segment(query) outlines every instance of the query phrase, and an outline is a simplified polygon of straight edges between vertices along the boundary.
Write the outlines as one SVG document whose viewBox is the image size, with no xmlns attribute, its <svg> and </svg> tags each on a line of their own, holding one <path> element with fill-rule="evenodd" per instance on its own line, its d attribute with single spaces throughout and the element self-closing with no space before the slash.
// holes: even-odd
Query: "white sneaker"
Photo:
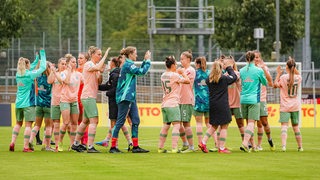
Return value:
<svg viewBox="0 0 320 180">
<path fill-rule="evenodd" d="M 286 152 L 286 146 L 282 146 L 282 152 Z"/>
<path fill-rule="evenodd" d="M 50 147 L 46 147 L 45 149 L 45 151 L 54 152 L 55 152 L 55 149 L 54 149 Z"/>
<path fill-rule="evenodd" d="M 262 151 L 264 149 L 260 146 L 258 146 L 256 147 L 258 151 Z"/>
</svg>

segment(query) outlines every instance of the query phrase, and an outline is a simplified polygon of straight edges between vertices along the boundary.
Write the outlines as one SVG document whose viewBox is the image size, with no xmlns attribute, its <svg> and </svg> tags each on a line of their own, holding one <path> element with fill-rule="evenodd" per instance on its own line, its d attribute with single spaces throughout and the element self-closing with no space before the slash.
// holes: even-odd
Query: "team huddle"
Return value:
<svg viewBox="0 0 320 180">
<path fill-rule="evenodd" d="M 272 78 L 258 51 L 248 51 L 246 54 L 247 65 L 238 71 L 233 57 L 222 56 L 214 62 L 210 71 L 206 68 L 206 61 L 205 57 L 198 57 L 194 59 L 196 70 L 190 65 L 193 58 L 191 52 L 186 51 L 181 54 L 180 59 L 182 68 L 177 68 L 177 63 L 173 56 L 166 57 L 165 63 L 167 70 L 162 74 L 161 79 L 164 94 L 162 103 L 163 125 L 160 134 L 158 149 L 159 154 L 168 152 L 175 153 L 180 153 L 194 152 L 195 150 L 193 139 L 193 134 L 190 125 L 191 116 L 194 115 L 196 120 L 196 131 L 198 142 L 198 147 L 205 153 L 218 151 L 220 153 L 232 153 L 225 145 L 228 126 L 232 119 L 232 115 L 234 115 L 241 135 L 242 141 L 240 149 L 245 152 L 258 151 L 263 149 L 261 145 L 263 133 L 265 130 L 271 150 L 275 151 L 275 146 L 271 137 L 271 133 L 267 118 L 268 116 L 266 99 L 267 91 L 266 85 L 276 88 L 280 88 L 280 114 L 282 151 L 286 151 L 287 131 L 288 125 L 290 118 L 298 146 L 298 151 L 303 151 L 301 133 L 298 125 L 299 121 L 299 116 L 300 102 L 297 95 L 297 91 L 301 83 L 301 77 L 296 68 L 295 60 L 290 57 L 287 62 L 286 69 L 287 74 L 282 75 L 283 71 L 280 66 L 277 69 L 277 75 L 273 83 Z M 163 147 L 171 124 L 173 125 L 172 134 L 172 150 L 168 151 Z M 208 149 L 206 145 L 209 137 L 213 137 L 215 144 L 214 148 Z M 256 145 L 253 137 L 256 121 L 258 128 L 258 141 Z M 204 137 L 202 127 L 204 117 L 207 130 Z M 183 143 L 182 148 L 178 148 L 179 136 Z M 244 118 L 247 122 L 247 126 L 244 128 Z"/>
<path fill-rule="evenodd" d="M 151 65 L 151 53 L 147 51 L 141 66 L 137 67 L 134 63 L 137 59 L 137 48 L 130 46 L 121 50 L 119 56 L 110 58 L 108 65 L 109 77 L 105 84 L 102 83 L 107 58 L 110 48 L 102 55 L 101 49 L 91 46 L 87 53 L 79 53 L 78 60 L 78 68 L 76 58 L 69 53 L 58 60 L 57 68 L 53 63 L 46 60 L 45 50 L 41 49 L 32 63 L 26 58 L 21 57 L 18 61 L 16 77 L 17 86 L 16 107 L 16 124 L 13 128 L 9 150 L 14 151 L 17 137 L 25 119 L 23 152 L 34 152 L 33 140 L 41 127 L 43 119 L 45 123 L 45 133 L 42 150 L 47 151 L 59 152 L 64 151 L 63 141 L 64 135 L 68 132 L 70 143 L 67 149 L 78 152 L 99 153 L 94 144 L 107 147 L 111 142 L 109 153 L 123 153 L 118 148 L 118 136 L 121 128 L 128 143 L 128 151 L 135 153 L 146 153 L 150 151 L 139 147 L 138 134 L 140 121 L 136 99 L 136 78 L 147 73 Z M 163 99 L 161 106 L 163 118 L 163 126 L 160 132 L 158 153 L 186 153 L 195 151 L 192 128 L 190 124 L 191 118 L 194 114 L 196 121 L 196 131 L 199 149 L 206 153 L 210 151 L 222 153 L 231 153 L 231 149 L 225 148 L 228 126 L 234 114 L 242 139 L 240 150 L 247 152 L 262 150 L 262 141 L 263 131 L 267 135 L 270 148 L 273 152 L 276 148 L 273 143 L 267 117 L 266 86 L 280 88 L 280 114 L 282 151 L 286 151 L 287 129 L 290 118 L 297 142 L 299 151 L 303 151 L 301 133 L 298 125 L 300 104 L 297 94 L 302 78 L 295 66 L 295 60 L 289 57 L 284 75 L 280 65 L 277 69 L 277 75 L 274 82 L 258 51 L 247 51 L 246 56 L 247 65 L 238 71 L 235 61 L 232 56 L 222 56 L 214 62 L 211 70 L 207 69 L 205 56 L 195 58 L 195 69 L 190 65 L 193 59 L 191 51 L 181 53 L 180 60 L 182 67 L 178 67 L 174 56 L 169 56 L 165 58 L 166 71 L 161 76 Z M 110 128 L 104 140 L 94 143 L 98 121 L 97 95 L 99 90 L 106 91 L 106 96 L 108 96 Z M 163 147 L 172 123 L 172 150 L 168 151 Z M 214 139 L 215 147 L 208 150 L 206 144 L 210 136 Z M 258 140 L 257 145 L 253 138 L 255 123 L 258 128 Z M 131 138 L 127 127 L 124 124 L 127 119 L 131 128 Z M 207 130 L 203 137 L 203 117 Z M 53 133 L 55 148 L 51 147 L 51 139 Z M 182 141 L 182 147 L 178 147 L 179 137 Z M 243 125 L 246 118 L 247 127 Z"/>
</svg>

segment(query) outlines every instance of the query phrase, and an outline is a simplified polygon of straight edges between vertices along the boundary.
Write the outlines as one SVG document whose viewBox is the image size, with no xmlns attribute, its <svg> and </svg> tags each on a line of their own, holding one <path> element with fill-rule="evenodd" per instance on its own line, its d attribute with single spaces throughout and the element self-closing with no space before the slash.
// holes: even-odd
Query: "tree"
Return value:
<svg viewBox="0 0 320 180">
<path fill-rule="evenodd" d="M 1 8 L 0 15 L 0 47 L 7 47 L 9 46 L 9 42 L 12 37 L 20 37 L 24 29 L 24 24 L 25 24 L 29 21 L 31 17 L 23 7 L 23 5 L 22 0 L 0 0 L 0 10 Z"/>
<path fill-rule="evenodd" d="M 216 33 L 214 36 L 217 41 L 222 48 L 228 48 L 226 49 L 234 48 L 240 50 L 251 50 L 256 49 L 256 41 L 253 37 L 254 28 L 264 28 L 264 38 L 260 42 L 260 50 L 265 56 L 269 57 L 270 53 L 273 49 L 273 43 L 275 40 L 275 19 L 276 17 L 275 4 L 274 0 L 267 0 L 263 1 L 257 0 L 237 0 L 238 4 L 228 7 L 217 8 L 215 16 L 215 23 Z M 281 27 L 280 31 L 281 53 L 291 53 L 295 42 L 299 39 L 303 37 L 304 17 L 302 10 L 302 2 L 299 0 L 280 1 L 280 23 Z"/>
<path fill-rule="evenodd" d="M 312 57 L 312 61 L 314 61 L 316 67 L 320 68 L 320 27 L 318 24 L 319 18 L 320 20 L 320 15 L 318 7 L 320 7 L 320 1 L 316 0 L 310 0 L 310 41 Z"/>
</svg>

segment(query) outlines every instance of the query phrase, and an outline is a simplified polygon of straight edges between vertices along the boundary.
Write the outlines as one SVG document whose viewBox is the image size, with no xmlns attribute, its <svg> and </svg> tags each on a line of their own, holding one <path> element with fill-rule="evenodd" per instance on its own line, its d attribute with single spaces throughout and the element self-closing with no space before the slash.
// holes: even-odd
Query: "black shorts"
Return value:
<svg viewBox="0 0 320 180">
<path fill-rule="evenodd" d="M 118 111 L 118 107 L 116 103 L 116 101 L 109 101 L 109 119 L 111 120 L 115 120 L 117 119 Z"/>
</svg>

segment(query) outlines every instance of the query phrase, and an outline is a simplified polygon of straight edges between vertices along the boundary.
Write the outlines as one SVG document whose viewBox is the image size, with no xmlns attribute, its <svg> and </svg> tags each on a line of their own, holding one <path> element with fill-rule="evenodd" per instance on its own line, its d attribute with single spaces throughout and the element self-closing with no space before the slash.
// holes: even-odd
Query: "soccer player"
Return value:
<svg viewBox="0 0 320 180">
<path fill-rule="evenodd" d="M 78 124 L 79 126 L 82 121 L 83 117 L 83 106 L 81 102 L 81 96 L 84 84 L 81 81 L 78 93 L 78 100 L 79 114 Z M 78 68 L 76 70 L 81 73 L 83 72 L 83 68 L 85 63 L 88 61 L 89 57 L 88 53 L 81 52 L 83 53 L 79 53 L 78 58 Z M 87 145 L 88 137 L 88 127 L 87 127 L 82 138 L 81 139 L 81 144 L 85 146 Z"/>
<path fill-rule="evenodd" d="M 44 49 L 40 49 L 40 65 L 39 69 L 35 70 L 34 69 L 39 60 L 39 56 L 37 55 L 35 60 L 30 67 L 30 62 L 28 59 L 21 57 L 19 58 L 17 66 L 16 80 L 17 84 L 17 91 L 15 104 L 16 106 L 16 124 L 13 129 L 11 142 L 9 148 L 10 151 L 14 151 L 16 139 L 19 133 L 20 129 L 23 124 L 23 119 L 25 119 L 24 143 L 23 152 L 33 152 L 33 150 L 29 148 L 29 141 L 31 133 L 31 128 L 32 124 L 35 120 L 35 100 L 34 83 L 34 79 L 46 70 L 46 54 Z"/>
<path fill-rule="evenodd" d="M 163 126 L 160 132 L 159 142 L 158 149 L 158 153 L 165 153 L 168 151 L 164 147 L 164 143 L 165 143 L 169 128 L 170 128 L 171 124 L 173 125 L 172 134 L 172 149 L 171 153 L 179 153 L 178 145 L 180 124 L 181 119 L 179 106 L 180 86 L 181 83 L 191 83 L 188 77 L 181 68 L 178 72 L 177 69 L 176 59 L 172 56 L 168 56 L 170 57 L 166 57 L 165 63 L 166 67 L 166 71 L 161 76 L 161 80 L 163 92 L 163 100 L 161 105 L 161 109 L 163 116 Z"/>
<path fill-rule="evenodd" d="M 234 71 L 237 76 L 237 80 L 228 87 L 228 94 L 229 104 L 232 116 L 233 114 L 234 116 L 242 139 L 243 141 L 244 135 L 244 122 L 241 110 L 240 99 L 241 85 L 240 74 L 238 70 L 237 66 L 233 58 L 234 57 L 228 57 L 230 58 L 229 61 L 231 61 L 233 65 L 232 67 Z"/>
<path fill-rule="evenodd" d="M 206 59 L 204 56 L 200 56 L 195 59 L 196 75 L 194 81 L 193 87 L 195 99 L 195 102 L 193 114 L 195 116 L 196 122 L 196 131 L 198 140 L 198 144 L 200 144 L 203 136 L 203 118 L 204 116 L 204 121 L 207 128 L 211 126 L 209 122 L 209 90 L 207 85 L 205 81 L 209 76 L 210 72 L 207 68 Z"/>
<path fill-rule="evenodd" d="M 245 152 L 250 152 L 249 146 L 249 140 L 253 137 L 255 124 L 255 121 L 259 121 L 260 117 L 260 93 L 261 84 L 266 86 L 267 82 L 266 75 L 267 71 L 265 67 L 260 68 L 255 66 L 254 61 L 255 55 L 253 51 L 248 51 L 246 54 L 247 65 L 240 69 L 240 76 L 242 87 L 240 98 L 241 107 L 243 118 L 247 119 L 247 126 L 245 130 L 245 134 L 240 149 Z M 255 141 L 251 141 L 253 148 L 256 148 L 254 142 Z"/>
<path fill-rule="evenodd" d="M 53 131 L 55 142 L 55 151 L 61 151 L 61 148 L 59 148 L 59 140 L 60 120 L 61 113 L 60 108 L 60 100 L 63 83 L 60 76 L 60 73 L 66 69 L 66 59 L 61 57 L 58 61 L 58 68 L 56 69 L 54 64 L 51 64 L 51 71 L 48 78 L 48 83 L 53 85 L 52 86 L 52 92 L 51 105 L 51 109 L 50 113 L 51 115 L 51 119 L 53 122 Z"/>
<path fill-rule="evenodd" d="M 110 72 L 108 81 L 104 84 L 99 85 L 99 90 L 102 91 L 106 91 L 106 95 L 108 98 L 109 118 L 111 122 L 111 125 L 107 135 L 104 140 L 94 143 L 97 145 L 101 146 L 108 147 L 112 134 L 112 130 L 115 125 L 117 120 L 118 110 L 117 104 L 116 101 L 116 88 L 118 83 L 118 79 L 120 74 L 120 65 L 124 58 L 123 56 L 118 56 L 120 57 L 114 57 L 110 58 L 110 62 L 109 69 Z M 133 145 L 129 134 L 128 129 L 124 124 L 121 129 L 122 129 L 124 135 L 127 140 L 128 144 L 128 150 L 131 150 Z"/>
<path fill-rule="evenodd" d="M 150 151 L 144 149 L 139 146 L 138 139 L 138 131 L 140 120 L 136 99 L 136 80 L 138 75 L 145 75 L 148 71 L 151 65 L 150 60 L 151 55 L 150 51 L 146 51 L 141 67 L 137 67 L 134 63 L 137 59 L 137 51 L 136 47 L 129 46 L 126 48 L 121 50 L 121 54 L 125 55 L 126 59 L 123 65 L 122 65 L 116 91 L 116 101 L 118 105 L 118 114 L 116 123 L 113 129 L 111 147 L 109 151 L 111 153 L 121 153 L 121 151 L 116 147 L 117 145 L 119 131 L 123 126 L 127 116 L 128 115 L 132 121 L 132 125 L 131 129 L 132 137 L 133 144 L 132 153 L 146 153 Z"/>
<path fill-rule="evenodd" d="M 182 90 L 180 94 L 180 105 L 181 123 L 179 133 L 180 131 L 180 136 L 183 142 L 183 145 L 181 149 L 182 153 L 195 152 L 194 148 L 193 137 L 192 129 L 190 124 L 192 115 L 193 114 L 194 98 L 193 87 L 195 76 L 196 75 L 195 70 L 190 64 L 193 58 L 192 55 L 191 51 L 186 51 L 180 54 L 180 61 L 183 68 L 182 68 L 188 77 L 191 83 L 187 84 L 180 84 Z"/>
<path fill-rule="evenodd" d="M 45 138 L 43 143 L 44 147 L 43 150 L 49 151 L 53 151 L 55 150 L 50 147 L 51 143 L 52 125 L 53 125 L 50 117 L 51 95 L 52 84 L 50 84 L 47 82 L 49 74 L 50 74 L 50 69 L 51 63 L 47 61 L 46 69 L 41 75 L 37 77 L 35 82 L 36 94 L 36 120 L 34 128 L 32 130 L 31 136 L 29 141 L 29 145 L 30 149 L 33 149 L 33 145 L 32 143 L 34 138 L 38 132 L 42 124 L 43 118 L 45 122 Z"/>
<path fill-rule="evenodd" d="M 78 98 L 78 93 L 81 81 L 82 83 L 83 81 L 83 77 L 81 73 L 77 71 L 76 72 L 77 61 L 76 63 L 76 58 L 70 54 L 66 54 L 65 56 L 67 65 L 67 69 L 64 71 L 60 73 L 61 79 L 63 83 L 60 100 L 60 108 L 63 121 L 63 122 L 60 128 L 60 145 L 62 145 L 65 132 L 66 132 L 66 128 L 70 126 L 70 135 L 69 133 L 70 141 L 70 146 L 68 147 L 71 147 L 75 139 L 78 121 L 79 117 Z M 61 146 L 60 152 L 62 150 L 63 150 Z"/>
<path fill-rule="evenodd" d="M 228 126 L 232 119 L 230 111 L 228 96 L 228 86 L 236 81 L 237 77 L 232 68 L 234 62 L 225 58 L 223 67 L 218 61 L 214 61 L 209 77 L 206 81 L 209 88 L 209 93 L 210 113 L 209 118 L 210 116 L 210 123 L 212 126 L 207 130 L 206 134 L 198 146 L 204 153 L 208 153 L 208 150 L 206 146 L 206 143 L 210 136 L 216 131 L 219 126 L 220 128 L 219 143 L 219 147 L 218 152 L 228 154 L 232 152 L 226 148 L 225 144 L 227 136 L 227 132 Z M 223 69 L 226 69 L 228 75 L 223 75 L 222 72 Z"/>
<path fill-rule="evenodd" d="M 303 151 L 302 142 L 302 138 L 299 126 L 299 111 L 301 107 L 301 102 L 298 95 L 298 91 L 301 84 L 302 78 L 297 69 L 296 68 L 296 64 L 293 58 L 289 57 L 286 64 L 286 70 L 285 68 L 287 74 L 282 75 L 283 71 L 279 65 L 277 68 L 277 73 L 276 78 L 274 82 L 274 87 L 280 88 L 280 118 L 279 122 L 281 123 L 281 131 L 282 151 L 286 152 L 287 131 L 289 119 L 291 119 L 292 128 L 294 132 L 298 147 L 298 151 Z"/>
<path fill-rule="evenodd" d="M 267 136 L 271 151 L 275 151 L 275 146 L 273 143 L 271 136 L 271 130 L 268 121 L 268 117 L 267 98 L 267 87 L 263 85 L 261 87 L 260 106 L 260 119 L 257 123 L 258 130 L 257 134 L 258 136 L 258 140 L 256 150 L 260 151 L 263 150 L 262 145 L 261 147 L 262 141 L 263 132 L 264 130 Z M 268 68 L 264 63 L 263 59 L 261 57 L 261 53 L 258 51 L 254 51 L 255 55 L 255 65 L 258 67 L 265 68 L 267 73 L 265 74 L 267 79 L 269 87 L 273 87 L 272 77 L 271 76 L 269 72 Z"/>
<path fill-rule="evenodd" d="M 98 111 L 96 101 L 98 90 L 98 86 L 102 81 L 102 76 L 101 72 L 103 72 L 105 66 L 104 63 L 106 59 L 110 49 L 110 47 L 107 49 L 103 57 L 102 56 L 101 49 L 90 45 L 88 52 L 91 58 L 91 60 L 85 63 L 83 70 L 84 86 L 81 97 L 81 100 L 84 107 L 84 118 L 79 126 L 78 126 L 76 135 L 75 140 L 71 148 L 73 150 L 80 152 L 87 150 L 88 153 L 101 153 L 94 148 L 94 140 L 96 133 L 96 128 L 99 120 L 98 115 Z M 80 142 L 85 130 L 87 126 L 89 126 L 88 131 L 88 149 L 84 146 L 80 146 Z"/>
</svg>

